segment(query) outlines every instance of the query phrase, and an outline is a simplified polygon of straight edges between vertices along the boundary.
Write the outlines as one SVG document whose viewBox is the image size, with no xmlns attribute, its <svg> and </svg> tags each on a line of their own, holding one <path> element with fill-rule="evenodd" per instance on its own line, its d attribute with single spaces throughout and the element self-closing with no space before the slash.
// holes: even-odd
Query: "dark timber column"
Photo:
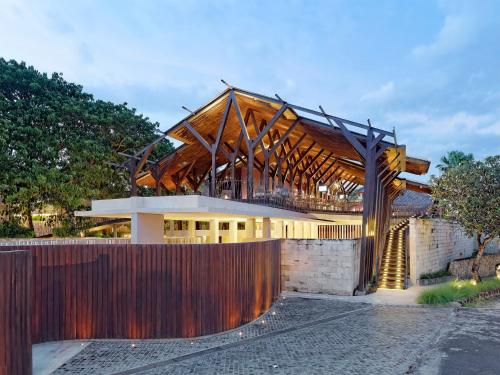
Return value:
<svg viewBox="0 0 500 375">
<path fill-rule="evenodd" d="M 361 242 L 360 267 L 360 278 L 359 282 L 360 286 L 367 286 L 371 277 L 370 266 L 374 243 L 375 211 L 376 197 L 377 175 L 375 154 L 375 150 L 371 147 L 373 135 L 371 128 L 369 128 L 367 136 L 367 144 L 365 158 L 365 179 L 363 201 L 362 239 Z"/>
<path fill-rule="evenodd" d="M 210 195 L 211 197 L 215 197 L 216 191 L 216 155 L 215 150 L 212 150 L 211 155 L 211 172 L 210 191 Z"/>
<path fill-rule="evenodd" d="M 264 157 L 265 159 L 263 175 L 264 177 L 264 184 L 265 192 L 268 193 L 269 191 L 269 181 L 270 177 L 269 170 L 269 154 L 267 150 L 263 149 Z"/>
<path fill-rule="evenodd" d="M 360 141 L 345 125 L 343 120 L 327 115 L 320 105 L 320 110 L 330 125 L 334 126 L 332 119 L 339 128 L 343 134 L 361 158 L 364 166 L 364 185 L 363 208 L 362 233 L 360 259 L 360 269 L 358 290 L 363 292 L 367 291 L 371 281 L 377 281 L 372 279 L 377 269 L 376 265 L 381 251 L 380 247 L 383 241 L 378 241 L 382 236 L 380 235 L 381 225 L 385 225 L 388 216 L 382 213 L 387 211 L 387 207 L 388 201 L 384 191 L 380 185 L 381 183 L 379 173 L 380 166 L 377 160 L 383 153 L 387 146 L 380 143 L 387 134 L 395 137 L 394 133 L 390 133 L 377 129 L 378 135 L 374 137 L 374 130 L 369 121 L 368 126 L 364 127 L 367 131 L 367 134 L 364 146 Z"/>
<path fill-rule="evenodd" d="M 236 157 L 234 156 L 232 156 L 230 163 L 231 181 L 231 198 L 234 199 L 236 198 L 236 194 L 235 177 L 236 173 L 235 172 L 235 161 Z"/>
<path fill-rule="evenodd" d="M 283 188 L 282 169 L 282 160 L 283 159 L 279 158 L 277 160 L 277 165 L 278 171 L 277 169 L 278 182 L 278 186 L 279 188 Z"/>
<path fill-rule="evenodd" d="M 248 154 L 247 173 L 247 199 L 252 199 L 253 197 L 253 179 L 254 165 L 253 167 L 254 161 L 254 150 L 250 147 L 248 150 Z"/>
</svg>

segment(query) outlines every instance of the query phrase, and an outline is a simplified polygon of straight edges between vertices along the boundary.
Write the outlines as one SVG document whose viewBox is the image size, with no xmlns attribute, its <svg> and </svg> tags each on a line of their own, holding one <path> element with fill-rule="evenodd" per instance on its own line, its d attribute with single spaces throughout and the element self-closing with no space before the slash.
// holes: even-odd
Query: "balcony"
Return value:
<svg viewBox="0 0 500 375">
<path fill-rule="evenodd" d="M 227 180 L 216 181 L 215 193 L 211 194 L 208 183 L 201 187 L 198 192 L 185 192 L 185 194 L 199 194 L 207 196 L 212 196 L 216 198 L 240 201 L 247 203 L 262 205 L 305 213 L 310 212 L 314 212 L 355 214 L 363 212 L 363 202 L 359 195 L 351 195 L 347 198 L 341 194 L 319 193 L 319 192 L 306 194 L 306 192 L 286 187 L 277 187 L 269 186 L 267 193 L 263 184 L 257 184 L 252 197 L 247 197 L 246 180 Z"/>
</svg>

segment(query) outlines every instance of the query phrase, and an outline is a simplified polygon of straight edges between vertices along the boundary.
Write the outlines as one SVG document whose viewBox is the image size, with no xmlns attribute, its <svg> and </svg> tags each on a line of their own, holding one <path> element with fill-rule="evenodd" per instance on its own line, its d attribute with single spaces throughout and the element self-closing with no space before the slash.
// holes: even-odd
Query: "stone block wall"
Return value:
<svg viewBox="0 0 500 375">
<path fill-rule="evenodd" d="M 482 256 L 480 265 L 479 269 L 479 273 L 481 277 L 492 276 L 496 274 L 496 266 L 500 264 L 500 255 L 498 252 L 497 254 L 487 255 Z M 450 264 L 449 270 L 452 275 L 459 278 L 470 278 L 473 259 L 454 260 Z"/>
<path fill-rule="evenodd" d="M 360 255 L 360 239 L 351 240 L 313 239 L 287 239 L 282 241 L 281 258 L 282 290 L 343 295 L 352 295 L 358 284 Z"/>
<path fill-rule="evenodd" d="M 468 238 L 458 225 L 449 222 L 442 219 L 429 219 L 411 218 L 409 229 L 409 247 L 410 273 L 410 280 L 412 285 L 416 285 L 421 274 L 438 271 L 446 268 L 451 261 L 462 258 L 471 257 L 475 247 L 475 242 L 473 238 Z"/>
<path fill-rule="evenodd" d="M 487 244 L 485 251 L 485 254 L 495 254 L 500 253 L 500 237 L 497 237 Z"/>
</svg>

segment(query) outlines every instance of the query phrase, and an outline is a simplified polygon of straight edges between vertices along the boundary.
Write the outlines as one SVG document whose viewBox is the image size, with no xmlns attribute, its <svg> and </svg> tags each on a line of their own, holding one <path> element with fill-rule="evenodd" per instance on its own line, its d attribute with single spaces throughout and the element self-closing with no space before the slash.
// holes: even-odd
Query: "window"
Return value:
<svg viewBox="0 0 500 375">
<path fill-rule="evenodd" d="M 219 222 L 219 230 L 229 230 L 229 222 Z"/>
<path fill-rule="evenodd" d="M 187 230 L 188 228 L 188 221 L 182 220 L 175 220 L 174 223 L 174 230 Z"/>
<path fill-rule="evenodd" d="M 196 221 L 196 230 L 209 230 L 209 222 L 207 221 Z"/>
<path fill-rule="evenodd" d="M 240 230 L 245 230 L 245 224 L 247 223 L 243 222 L 238 222 L 237 225 L 237 229 Z"/>
</svg>

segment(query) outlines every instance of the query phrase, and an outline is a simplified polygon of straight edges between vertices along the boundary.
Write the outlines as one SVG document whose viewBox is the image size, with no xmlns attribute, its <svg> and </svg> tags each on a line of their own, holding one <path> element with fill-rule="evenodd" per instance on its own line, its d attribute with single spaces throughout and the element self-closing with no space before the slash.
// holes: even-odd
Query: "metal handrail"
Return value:
<svg viewBox="0 0 500 375">
<path fill-rule="evenodd" d="M 247 197 L 246 192 L 247 180 L 237 180 L 225 179 L 216 181 L 213 197 L 269 206 L 279 208 L 302 212 L 325 212 L 348 213 L 358 213 L 362 212 L 362 201 L 337 200 L 313 197 L 308 197 L 297 189 L 282 188 L 270 185 L 267 192 L 263 183 L 257 183 L 254 187 L 254 192 L 252 197 Z M 201 188 L 201 195 L 210 196 L 208 183 Z"/>
<path fill-rule="evenodd" d="M 405 229 L 405 234 L 404 232 L 405 240 L 405 249 L 404 247 L 405 255 L 405 273 L 404 288 L 408 290 L 409 283 L 408 281 L 409 279 L 410 265 L 408 257 L 409 257 L 408 251 L 409 247 L 409 224 Z"/>
</svg>

